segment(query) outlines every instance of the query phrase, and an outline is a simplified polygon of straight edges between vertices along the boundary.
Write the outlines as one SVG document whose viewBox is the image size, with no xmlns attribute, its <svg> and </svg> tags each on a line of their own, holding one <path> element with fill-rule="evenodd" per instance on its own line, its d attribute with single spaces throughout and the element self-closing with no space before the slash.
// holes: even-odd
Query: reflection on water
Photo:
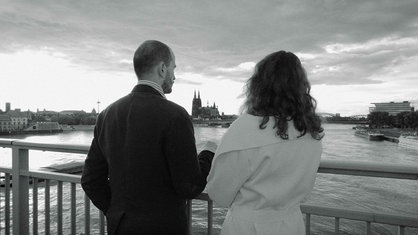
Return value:
<svg viewBox="0 0 418 235">
<path fill-rule="evenodd" d="M 327 174 L 318 174 L 314 190 L 306 202 L 310 204 L 362 210 L 374 210 L 378 212 L 406 214 L 412 216 L 418 216 L 418 182 L 411 180 L 403 180 Z M 324 124 L 326 134 L 323 140 L 323 159 L 367 161 L 413 165 L 418 165 L 418 152 L 401 148 L 395 143 L 385 141 L 377 142 L 354 136 L 351 125 Z M 29 141 L 47 143 L 90 144 L 92 137 L 92 131 L 74 131 L 48 135 L 20 136 L 7 136 L 7 138 L 22 139 Z M 56 163 L 76 161 L 83 161 L 85 156 L 81 154 L 73 154 L 37 151 L 30 151 L 30 168 L 34 169 Z M 206 141 L 212 141 L 219 142 L 221 138 L 228 129 L 222 128 L 195 127 L 195 136 L 198 151 L 202 149 Z M 198 234 L 206 232 L 206 202 L 194 201 L 193 218 L 194 232 Z M 334 227 L 334 219 L 328 219 L 324 217 L 312 216 L 311 230 L 315 234 L 332 234 Z M 354 222 L 346 220 L 341 220 L 340 229 L 342 230 L 341 234 L 364 234 L 365 223 L 359 222 Z M 214 215 L 215 235 L 219 232 L 226 210 L 225 208 L 218 208 L 215 204 Z M 396 227 L 373 224 L 373 234 L 396 234 Z M 0 166 L 11 166 L 11 150 L 3 147 L 0 151 Z M 78 225 L 83 226 L 83 208 L 78 208 L 77 215 Z M 40 222 L 42 223 L 43 206 L 42 201 L 43 192 L 41 187 L 39 208 L 41 215 Z M 77 196 L 79 205 L 83 205 L 83 193 L 79 187 Z M 407 229 L 407 234 L 418 234 L 418 230 Z M 64 202 L 69 201 L 69 192 L 64 191 L 65 196 Z M 95 217 L 94 221 L 98 221 L 97 212 L 93 212 Z M 56 198 L 52 197 L 54 201 L 50 205 L 55 205 Z M 92 222 L 92 226 L 97 228 L 97 223 Z M 64 221 L 69 221 L 69 218 L 64 217 Z M 55 209 L 51 208 L 53 214 Z M 80 228 L 80 233 L 84 230 Z M 69 228 L 68 224 L 64 226 Z"/>
</svg>

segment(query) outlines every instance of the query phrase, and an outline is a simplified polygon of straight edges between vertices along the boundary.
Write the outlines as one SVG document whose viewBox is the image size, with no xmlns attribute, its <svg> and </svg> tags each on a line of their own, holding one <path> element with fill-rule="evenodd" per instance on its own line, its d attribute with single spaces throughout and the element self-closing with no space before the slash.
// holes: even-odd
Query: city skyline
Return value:
<svg viewBox="0 0 418 235">
<path fill-rule="evenodd" d="M 415 107 L 411 105 L 411 103 L 407 101 L 401 102 L 384 102 L 380 103 L 378 102 L 370 104 L 375 106 L 369 106 L 369 110 L 368 113 L 360 114 L 356 114 L 347 116 L 343 116 L 339 113 L 317 112 L 319 116 L 327 117 L 331 116 L 338 117 L 349 117 L 358 118 L 364 116 L 368 116 L 368 114 L 377 110 L 377 112 L 389 112 L 385 110 L 379 110 L 383 107 L 389 105 L 393 106 L 396 110 L 399 109 L 406 109 L 410 111 L 418 111 Z M 94 106 L 90 112 L 89 110 L 77 109 L 50 110 L 43 109 L 41 111 L 39 108 L 35 110 L 23 110 L 18 107 L 12 107 L 11 103 L 7 102 L 5 104 L 5 111 L 0 107 L 0 114 L 10 111 L 14 112 L 18 111 L 23 113 L 28 112 L 36 113 L 51 112 L 59 113 L 74 112 L 97 113 L 97 114 L 101 111 L 98 105 L 95 109 Z M 206 108 L 210 109 L 215 108 L 220 116 L 226 115 L 225 116 L 237 115 L 235 114 L 230 114 L 218 111 L 219 106 L 214 102 L 213 105 L 209 104 L 209 100 L 205 106 L 200 103 L 198 108 Z M 195 104 L 196 96 L 194 96 L 193 101 L 192 109 L 189 113 L 191 117 L 194 117 L 193 111 Z M 95 103 L 101 103 L 99 100 Z"/>
<path fill-rule="evenodd" d="M 416 0 L 407 0 L 400 2 L 372 0 L 357 2 L 340 0 L 296 1 L 256 1 L 200 2 L 181 0 L 173 2 L 124 0 L 119 2 L 103 1 L 76 2 L 70 1 L 54 1 L 4 0 L 0 12 L 0 29 L 3 33 L 0 43 L 0 83 L 4 87 L 0 93 L 0 105 L 9 102 L 15 107 L 25 110 L 98 110 L 98 100 L 101 110 L 117 99 L 129 93 L 136 83 L 132 65 L 132 57 L 135 50 L 142 41 L 149 39 L 160 40 L 172 48 L 176 56 L 176 77 L 172 94 L 167 95 L 168 99 L 178 103 L 191 113 L 194 90 L 201 90 L 204 105 L 207 100 L 219 104 L 219 111 L 228 114 L 238 114 L 243 100 L 243 89 L 257 62 L 269 53 L 278 50 L 292 51 L 300 58 L 306 70 L 312 86 L 311 94 L 318 100 L 318 112 L 339 113 L 343 116 L 367 114 L 372 102 L 409 101 L 415 108 L 418 103 L 418 82 L 416 66 L 418 62 L 418 4 Z"/>
<path fill-rule="evenodd" d="M 4 111 L 1 107 L 1 103 L 0 106 L 0 115 L 2 112 L 6 113 L 9 111 L 19 111 L 24 112 L 28 111 L 33 112 L 41 112 L 50 111 L 57 112 L 76 111 L 83 111 L 87 113 L 89 113 L 89 110 L 77 109 L 68 109 L 54 110 L 50 110 L 37 108 L 36 110 L 32 110 L 28 109 L 29 110 L 23 110 L 22 108 L 18 107 L 13 107 L 12 103 L 10 102 L 5 102 L 4 105 Z M 95 112 L 99 113 L 101 111 L 100 106 L 100 101 L 99 99 L 96 103 L 97 106 L 92 108 L 90 112 L 91 113 Z M 202 107 L 211 107 L 213 106 L 209 104 L 209 100 L 208 99 L 206 105 L 202 105 Z M 196 97 L 196 91 L 195 91 L 193 101 L 192 99 L 192 103 Z M 189 111 L 190 115 L 192 115 L 192 110 Z M 199 100 L 200 98 L 200 91 L 198 91 L 199 93 Z M 218 105 L 216 105 L 216 110 L 218 107 Z M 224 113 L 226 114 L 224 115 L 230 115 L 228 114 Z M 212 104 L 215 105 L 215 102 Z"/>
</svg>

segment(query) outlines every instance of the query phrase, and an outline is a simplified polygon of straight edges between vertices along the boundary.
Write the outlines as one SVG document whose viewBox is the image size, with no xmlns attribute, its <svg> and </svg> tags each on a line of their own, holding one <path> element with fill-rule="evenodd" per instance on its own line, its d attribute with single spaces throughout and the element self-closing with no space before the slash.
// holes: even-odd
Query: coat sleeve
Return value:
<svg viewBox="0 0 418 235">
<path fill-rule="evenodd" d="M 225 207 L 230 207 L 236 196 L 242 186 L 248 179 L 251 175 L 250 165 L 247 157 L 239 155 L 243 152 L 239 151 L 230 151 L 232 152 L 227 152 L 215 157 L 213 161 L 211 169 L 207 179 L 207 185 L 206 190 L 210 198 L 214 201 L 220 206 Z"/>
<path fill-rule="evenodd" d="M 81 184 L 83 189 L 94 205 L 99 209 L 105 213 L 109 209 L 111 194 L 109 184 L 108 164 L 98 144 L 97 139 L 97 125 L 94 131 L 94 137 L 88 153 L 87 157 L 85 161 L 84 167 L 81 179 Z"/>
<path fill-rule="evenodd" d="M 213 152 L 206 150 L 197 155 L 193 126 L 189 116 L 185 110 L 183 112 L 172 119 L 168 128 L 164 142 L 164 153 L 167 160 L 170 173 L 173 185 L 178 195 L 183 198 L 190 199 L 194 198 L 202 192 L 206 185 L 206 178 L 209 172 L 214 154 Z"/>
</svg>

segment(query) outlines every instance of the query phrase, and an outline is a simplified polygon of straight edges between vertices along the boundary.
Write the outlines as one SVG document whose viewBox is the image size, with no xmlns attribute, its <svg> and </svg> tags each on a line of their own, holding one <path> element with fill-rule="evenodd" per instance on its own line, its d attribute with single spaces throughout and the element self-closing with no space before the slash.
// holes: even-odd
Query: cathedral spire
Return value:
<svg viewBox="0 0 418 235">
<path fill-rule="evenodd" d="M 198 92 L 198 99 L 200 99 L 200 89 Z"/>
<path fill-rule="evenodd" d="M 196 99 L 196 89 L 194 92 L 194 99 Z"/>
</svg>

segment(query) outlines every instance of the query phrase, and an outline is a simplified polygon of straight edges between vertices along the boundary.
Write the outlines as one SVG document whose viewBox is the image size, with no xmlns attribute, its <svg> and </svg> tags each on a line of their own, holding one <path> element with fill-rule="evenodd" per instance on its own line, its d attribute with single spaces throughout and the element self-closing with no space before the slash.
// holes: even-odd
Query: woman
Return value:
<svg viewBox="0 0 418 235">
<path fill-rule="evenodd" d="M 224 207 L 229 207 L 222 229 L 221 234 L 296 234 L 305 235 L 305 230 L 303 218 L 300 208 L 300 202 L 312 191 L 322 151 L 321 138 L 324 136 L 319 117 L 315 114 L 316 101 L 310 95 L 310 86 L 305 72 L 298 57 L 291 52 L 279 51 L 267 56 L 257 64 L 254 73 L 247 83 L 246 100 L 243 107 L 243 114 L 233 123 L 225 134 L 216 152 L 208 178 L 207 191 L 210 197 L 217 204 Z"/>
</svg>

